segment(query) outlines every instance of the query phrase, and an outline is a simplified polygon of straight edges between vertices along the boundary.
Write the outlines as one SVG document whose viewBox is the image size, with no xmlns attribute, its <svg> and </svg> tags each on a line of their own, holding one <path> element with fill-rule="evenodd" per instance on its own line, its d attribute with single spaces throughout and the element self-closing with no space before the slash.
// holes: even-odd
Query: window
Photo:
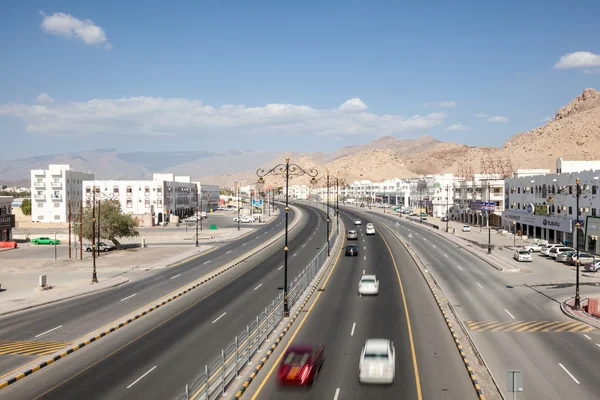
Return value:
<svg viewBox="0 0 600 400">
<path fill-rule="evenodd" d="M 158 208 L 162 208 L 162 199 L 157 199 L 157 206 Z"/>
<path fill-rule="evenodd" d="M 520 194 L 521 193 L 521 189 L 520 186 L 517 190 L 517 193 Z"/>
<path fill-rule="evenodd" d="M 593 195 L 597 194 L 597 185 L 593 185 L 592 188 L 592 193 Z"/>
<path fill-rule="evenodd" d="M 572 215 L 572 212 L 573 208 L 574 207 L 570 206 L 569 205 L 568 210 L 569 215 Z"/>
<path fill-rule="evenodd" d="M 150 188 L 151 187 L 147 186 L 145 188 L 145 195 L 150 195 Z"/>
<path fill-rule="evenodd" d="M 86 194 L 90 194 L 91 193 L 91 189 L 88 185 L 86 188 Z"/>
<path fill-rule="evenodd" d="M 86 207 L 90 207 L 91 205 L 91 201 L 92 200 L 88 199 L 86 201 Z"/>
<path fill-rule="evenodd" d="M 39 215 L 37 219 L 39 220 L 37 221 L 40 221 L 44 219 L 44 216 L 43 215 Z"/>
<path fill-rule="evenodd" d="M 60 220 L 60 215 L 54 215 L 54 220 Z"/>
<path fill-rule="evenodd" d="M 7 210 L 6 205 L 3 205 L 1 209 L 0 207 L 0 216 L 3 216 L 7 214 Z"/>
<path fill-rule="evenodd" d="M 113 193 L 117 195 L 119 194 L 119 188 L 118 186 L 114 186 L 113 189 Z"/>
<path fill-rule="evenodd" d="M 99 195 L 100 191 L 100 187 L 98 186 L 96 186 L 96 193 L 98 193 Z"/>
<path fill-rule="evenodd" d="M 596 216 L 597 215 L 596 212 L 597 212 L 596 208 L 592 208 L 591 210 L 591 214 L 592 216 Z"/>
<path fill-rule="evenodd" d="M 145 200 L 145 208 L 150 208 L 150 200 L 151 199 L 147 198 Z"/>
<path fill-rule="evenodd" d="M 132 200 L 131 198 L 127 198 L 126 203 L 126 207 L 128 208 L 132 208 Z"/>
<path fill-rule="evenodd" d="M 126 193 L 130 195 L 131 193 L 132 195 L 132 188 L 131 186 L 127 186 L 126 191 Z"/>
<path fill-rule="evenodd" d="M 54 208 L 59 208 L 61 204 L 57 202 L 54 203 Z"/>
<path fill-rule="evenodd" d="M 37 203 L 37 207 L 39 208 L 43 208 L 44 203 Z"/>
</svg>

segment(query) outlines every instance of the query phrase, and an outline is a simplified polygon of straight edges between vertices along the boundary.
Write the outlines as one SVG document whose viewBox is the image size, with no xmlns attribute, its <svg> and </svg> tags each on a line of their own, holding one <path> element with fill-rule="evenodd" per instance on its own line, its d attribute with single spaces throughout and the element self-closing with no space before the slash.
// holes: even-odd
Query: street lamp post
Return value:
<svg viewBox="0 0 600 400">
<path fill-rule="evenodd" d="M 446 198 L 447 202 L 446 206 L 446 232 L 450 231 L 449 230 L 449 194 L 450 196 L 449 188 L 449 184 L 447 184 L 446 193 Z"/>
<path fill-rule="evenodd" d="M 581 306 L 580 301 L 580 289 L 579 285 L 580 275 L 580 262 L 579 239 L 579 230 L 581 226 L 580 221 L 580 214 L 579 201 L 581 193 L 580 179 L 576 177 L 576 215 L 577 221 L 575 225 L 576 229 L 576 244 L 575 242 L 577 258 L 576 263 L 576 290 L 575 294 L 574 307 L 576 310 L 580 310 Z"/>
<path fill-rule="evenodd" d="M 98 283 L 96 267 L 96 255 L 95 232 L 96 226 L 95 209 L 95 199 L 96 187 L 94 184 L 93 188 L 92 205 L 92 242 L 91 246 L 92 246 L 93 269 L 92 283 Z"/>
<path fill-rule="evenodd" d="M 290 157 L 286 157 L 285 164 L 279 164 L 267 171 L 261 168 L 256 171 L 258 178 L 258 185 L 264 185 L 264 176 L 270 175 L 285 175 L 285 235 L 284 256 L 284 284 L 283 289 L 284 293 L 283 310 L 284 317 L 289 317 L 288 296 L 288 285 L 287 281 L 288 263 L 288 234 L 289 212 L 288 202 L 289 200 L 289 182 L 290 176 L 296 176 L 307 175 L 311 177 L 311 182 L 315 183 L 315 178 L 318 174 L 317 170 L 312 168 L 307 171 L 296 164 L 290 164 Z"/>
<path fill-rule="evenodd" d="M 512 221 L 513 229 L 513 246 L 515 250 L 516 248 L 516 221 Z"/>
<path fill-rule="evenodd" d="M 488 230 L 488 250 L 487 254 L 492 254 L 491 239 L 491 226 L 490 221 L 491 211 L 491 207 L 487 205 L 487 215 L 486 219 Z M 488 180 L 487 184 L 488 194 L 488 205 L 491 201 L 491 193 L 490 184 Z"/>
</svg>

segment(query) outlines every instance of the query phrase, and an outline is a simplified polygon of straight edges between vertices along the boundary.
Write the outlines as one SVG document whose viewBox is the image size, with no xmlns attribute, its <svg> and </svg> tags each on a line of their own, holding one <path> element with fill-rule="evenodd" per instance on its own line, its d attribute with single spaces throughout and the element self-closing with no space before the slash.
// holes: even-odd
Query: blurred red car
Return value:
<svg viewBox="0 0 600 400">
<path fill-rule="evenodd" d="M 324 358 L 324 346 L 320 344 L 316 345 L 291 345 L 286 351 L 278 371 L 278 380 L 281 385 L 299 385 L 301 386 L 311 384 L 315 381 L 321 368 Z"/>
</svg>

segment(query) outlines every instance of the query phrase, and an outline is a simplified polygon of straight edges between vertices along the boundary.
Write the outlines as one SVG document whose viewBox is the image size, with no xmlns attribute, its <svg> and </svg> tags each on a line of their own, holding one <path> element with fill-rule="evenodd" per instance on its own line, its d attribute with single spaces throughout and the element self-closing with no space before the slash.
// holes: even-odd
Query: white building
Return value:
<svg viewBox="0 0 600 400">
<path fill-rule="evenodd" d="M 365 180 L 355 181 L 351 184 L 340 189 L 340 197 L 348 202 L 375 203 L 382 203 L 389 204 L 393 206 L 399 205 L 404 206 L 408 205 L 410 193 L 409 180 L 397 178 L 393 178 L 378 182 L 373 182 L 369 180 Z"/>
<path fill-rule="evenodd" d="M 94 180 L 94 174 L 75 171 L 71 169 L 69 165 L 50 165 L 48 170 L 39 169 L 31 171 L 31 204 L 32 210 L 31 214 L 33 222 L 67 222 L 68 218 L 68 203 L 71 206 L 72 214 L 78 214 L 80 203 L 83 199 L 82 182 L 86 180 Z"/>
<path fill-rule="evenodd" d="M 456 179 L 452 174 L 442 174 L 438 175 L 429 175 L 418 178 L 412 178 L 408 180 L 408 201 L 406 206 L 414 209 L 418 209 L 431 215 L 438 218 L 447 215 L 454 205 L 454 190 Z"/>
<path fill-rule="evenodd" d="M 12 241 L 12 230 L 15 226 L 15 217 L 12 213 L 12 208 L 13 196 L 0 196 L 0 242 Z"/>
<path fill-rule="evenodd" d="M 217 209 L 219 205 L 220 199 L 220 187 L 216 185 L 201 184 L 201 182 L 191 182 L 197 186 L 197 195 L 199 200 L 198 206 L 200 211 L 210 212 Z"/>
<path fill-rule="evenodd" d="M 456 220 L 470 224 L 487 226 L 489 217 L 489 226 L 502 226 L 502 214 L 505 208 L 506 200 L 504 195 L 505 191 L 505 181 L 500 175 L 492 176 L 480 174 L 474 174 L 472 180 L 459 180 L 454 183 L 454 207 L 452 207 L 450 218 Z M 483 208 L 491 205 L 492 210 L 488 211 Z"/>
<path fill-rule="evenodd" d="M 503 216 L 503 224 L 506 230 L 519 231 L 524 235 L 544 239 L 555 243 L 566 242 L 571 246 L 575 244 L 574 232 L 577 221 L 577 203 L 576 178 L 580 179 L 581 193 L 579 197 L 579 222 L 581 226 L 578 233 L 580 249 L 594 252 L 600 255 L 600 245 L 598 239 L 600 235 L 600 195 L 599 191 L 600 161 L 565 161 L 560 158 L 556 160 L 556 172 L 550 174 L 548 170 L 521 170 L 512 178 L 506 180 L 506 202 L 508 206 Z"/>
<path fill-rule="evenodd" d="M 309 200 L 311 191 L 307 185 L 289 185 L 288 188 L 288 195 L 290 200 Z M 317 193 L 319 193 L 321 188 L 314 188 L 317 189 Z M 284 189 L 284 197 L 285 195 L 285 187 Z"/>
<path fill-rule="evenodd" d="M 176 215 L 181 218 L 195 214 L 197 195 L 197 189 L 196 184 L 191 182 L 190 177 L 171 174 L 153 174 L 153 180 L 87 180 L 82 183 L 85 201 L 85 206 L 91 206 L 94 196 L 92 188 L 96 187 L 95 200 L 116 200 L 120 202 L 124 214 L 140 216 L 147 215 L 154 217 L 153 224 L 169 220 L 169 215 Z"/>
</svg>

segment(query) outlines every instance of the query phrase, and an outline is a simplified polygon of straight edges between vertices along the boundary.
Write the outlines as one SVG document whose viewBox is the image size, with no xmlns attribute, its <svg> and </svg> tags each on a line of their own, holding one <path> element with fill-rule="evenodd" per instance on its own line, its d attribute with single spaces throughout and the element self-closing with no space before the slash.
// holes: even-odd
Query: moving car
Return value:
<svg viewBox="0 0 600 400">
<path fill-rule="evenodd" d="M 278 374 L 278 380 L 281 385 L 298 385 L 302 386 L 314 383 L 321 369 L 324 359 L 324 346 L 321 344 L 312 345 L 292 344 L 286 351 L 284 355 L 283 360 L 279 367 Z"/>
<path fill-rule="evenodd" d="M 514 259 L 519 262 L 525 261 L 526 262 L 532 262 L 533 260 L 531 253 L 527 250 L 523 249 L 520 249 L 516 250 L 513 256 Z"/>
<path fill-rule="evenodd" d="M 363 275 L 359 281 L 358 290 L 359 295 L 378 295 L 379 284 L 379 280 L 377 279 L 375 275 Z"/>
<path fill-rule="evenodd" d="M 41 237 L 39 238 L 35 238 L 31 240 L 31 243 L 38 244 L 45 244 L 52 245 L 59 244 L 60 242 L 60 240 L 56 239 L 52 239 L 48 237 Z"/>
<path fill-rule="evenodd" d="M 471 227 L 468 225 L 463 225 L 462 230 L 462 232 L 471 232 Z"/>
<path fill-rule="evenodd" d="M 395 372 L 395 348 L 393 342 L 387 339 L 367 339 L 361 351 L 359 366 L 359 380 L 361 383 L 374 384 L 390 384 L 394 382 Z"/>
<path fill-rule="evenodd" d="M 365 231 L 366 235 L 375 235 L 375 229 L 373 224 L 371 223 L 367 223 Z"/>
<path fill-rule="evenodd" d="M 104 242 L 98 242 L 96 246 L 98 252 L 102 251 L 103 252 L 107 252 L 116 249 L 116 246 L 112 244 L 107 244 Z M 88 245 L 84 245 L 83 249 L 87 252 L 92 252 L 92 244 L 86 244 Z"/>
<path fill-rule="evenodd" d="M 362 221 L 360 219 L 356 219 L 354 223 L 354 225 L 362 225 Z"/>
<path fill-rule="evenodd" d="M 348 240 L 357 240 L 358 238 L 358 232 L 355 230 L 348 230 L 347 237 Z"/>
<path fill-rule="evenodd" d="M 345 255 L 348 256 L 358 256 L 358 246 L 354 244 L 351 244 L 346 246 Z"/>
</svg>

